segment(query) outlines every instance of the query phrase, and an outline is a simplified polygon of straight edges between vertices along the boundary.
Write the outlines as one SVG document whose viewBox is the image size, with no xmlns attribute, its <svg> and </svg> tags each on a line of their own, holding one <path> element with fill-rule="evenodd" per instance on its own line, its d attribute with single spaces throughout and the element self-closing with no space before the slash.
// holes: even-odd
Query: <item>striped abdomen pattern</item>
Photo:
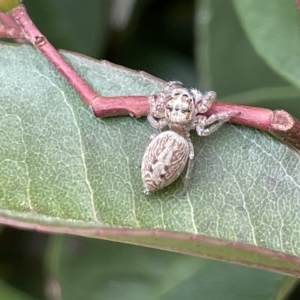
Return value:
<svg viewBox="0 0 300 300">
<path fill-rule="evenodd" d="M 167 131 L 158 135 L 151 141 L 146 150 L 143 157 L 141 170 L 145 193 L 163 188 L 170 184 L 177 179 L 183 170 L 187 162 L 190 150 L 188 141 L 174 131 Z"/>
</svg>

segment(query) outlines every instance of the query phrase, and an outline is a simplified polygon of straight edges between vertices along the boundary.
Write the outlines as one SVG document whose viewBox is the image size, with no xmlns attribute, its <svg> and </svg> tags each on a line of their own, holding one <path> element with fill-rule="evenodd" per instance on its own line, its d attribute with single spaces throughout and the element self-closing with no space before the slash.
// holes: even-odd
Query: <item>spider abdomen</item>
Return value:
<svg viewBox="0 0 300 300">
<path fill-rule="evenodd" d="M 187 162 L 190 151 L 190 147 L 188 141 L 183 137 L 173 131 L 167 131 L 158 135 L 151 141 L 146 150 L 143 157 L 141 170 L 145 194 L 165 187 L 177 179 L 182 172 Z"/>
</svg>

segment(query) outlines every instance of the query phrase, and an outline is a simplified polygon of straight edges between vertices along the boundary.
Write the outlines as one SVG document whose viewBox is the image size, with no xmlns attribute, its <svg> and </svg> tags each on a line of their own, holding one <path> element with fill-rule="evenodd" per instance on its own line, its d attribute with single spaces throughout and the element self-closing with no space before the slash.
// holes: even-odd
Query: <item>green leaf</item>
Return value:
<svg viewBox="0 0 300 300">
<path fill-rule="evenodd" d="M 248 1 L 243 1 L 233 0 L 233 2 L 243 27 L 247 34 L 256 51 L 269 65 L 273 69 L 284 78 L 291 82 L 295 86 L 300 87 L 300 71 L 299 73 L 300 63 L 299 51 L 300 43 L 299 27 L 300 25 L 300 15 L 295 1 L 287 1 L 283 0 L 273 1 L 262 1 L 258 0 Z"/>
<path fill-rule="evenodd" d="M 0 279 L 0 299 L 11 300 L 32 300 L 34 299 L 30 297 L 24 293 L 6 284 L 2 281 Z"/>
<path fill-rule="evenodd" d="M 287 286 L 291 286 L 296 283 L 297 279 L 265 271 L 209 260 L 178 254 L 122 244 L 83 238 L 57 236 L 51 243 L 49 249 L 49 269 L 51 276 L 59 281 L 63 300 L 90 299 L 173 299 L 202 299 L 221 300 L 228 299 L 232 300 L 249 299 L 283 299 L 278 295 L 284 292 Z"/>
<path fill-rule="evenodd" d="M 295 87 L 287 85 L 287 82 L 268 66 L 262 57 L 258 55 L 247 37 L 231 1 L 223 1 L 197 0 L 196 25 L 196 58 L 201 77 L 198 85 L 206 89 L 212 89 L 218 92 L 218 100 L 227 102 L 252 105 L 260 107 L 266 107 L 272 109 L 283 109 L 293 114 L 295 117 L 300 118 L 300 112 L 298 102 L 300 95 L 300 90 Z M 269 47 L 267 50 L 268 55 L 274 51 L 278 51 L 276 47 Z M 243 5 L 245 1 L 242 1 L 237 4 Z"/>
<path fill-rule="evenodd" d="M 300 228 L 298 199 L 300 195 L 299 159 L 298 155 L 276 140 L 265 134 L 249 128 L 227 125 L 207 138 L 200 138 L 193 132 L 192 137 L 195 148 L 195 166 L 187 194 L 182 195 L 183 187 L 182 178 L 168 187 L 149 196 L 144 195 L 140 173 L 141 159 L 150 134 L 156 132 L 144 119 L 134 119 L 127 117 L 96 119 L 74 91 L 36 50 L 27 45 L 20 46 L 0 44 L 0 181 L 0 221 L 5 224 L 54 232 L 63 232 L 103 238 L 221 259 L 299 275 L 299 259 L 266 251 L 273 250 L 296 256 L 300 256 L 299 237 Z M 109 95 L 147 94 L 158 92 L 164 82 L 145 73 L 139 73 L 104 61 L 100 62 L 70 53 L 64 53 L 67 59 L 82 76 L 102 94 Z M 154 231 L 158 229 L 169 231 Z"/>
<path fill-rule="evenodd" d="M 288 84 L 272 70 L 269 67 L 263 59 L 256 53 L 244 32 L 231 1 L 221 1 L 197 0 L 196 37 L 197 46 L 196 51 L 196 59 L 198 62 L 198 69 L 201 76 L 199 82 L 199 86 L 204 90 L 211 89 L 216 90 L 219 98 L 221 98 L 257 89 L 284 86 Z M 247 105 L 253 105 L 250 98 Z M 239 1 L 244 3 L 250 1 Z M 243 101 L 243 97 L 239 100 Z"/>
</svg>

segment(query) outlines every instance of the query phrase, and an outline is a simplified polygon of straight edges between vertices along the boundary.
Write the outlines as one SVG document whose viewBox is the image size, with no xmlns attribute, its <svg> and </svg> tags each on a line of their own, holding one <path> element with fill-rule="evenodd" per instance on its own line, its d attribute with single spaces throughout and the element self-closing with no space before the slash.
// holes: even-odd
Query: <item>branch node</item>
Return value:
<svg viewBox="0 0 300 300">
<path fill-rule="evenodd" d="M 35 42 L 34 42 L 37 47 L 41 47 L 46 44 L 47 41 L 45 37 L 43 36 L 35 36 Z"/>
<path fill-rule="evenodd" d="M 280 131 L 287 131 L 291 129 L 294 126 L 295 122 L 294 118 L 287 112 L 283 110 L 275 110 L 273 113 L 273 119 L 272 119 L 270 128 L 271 130 Z"/>
</svg>

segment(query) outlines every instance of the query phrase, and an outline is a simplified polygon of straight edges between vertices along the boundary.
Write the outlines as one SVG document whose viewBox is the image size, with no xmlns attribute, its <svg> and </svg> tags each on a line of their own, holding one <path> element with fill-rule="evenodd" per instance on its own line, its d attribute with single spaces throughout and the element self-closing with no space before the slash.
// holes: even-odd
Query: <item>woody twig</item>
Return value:
<svg viewBox="0 0 300 300">
<path fill-rule="evenodd" d="M 27 40 L 48 59 L 51 64 L 60 72 L 73 87 L 81 97 L 85 103 L 90 106 L 96 117 L 106 117 L 124 115 L 128 115 L 137 117 L 146 116 L 149 110 L 148 96 L 130 95 L 109 97 L 100 95 L 89 86 L 61 56 L 34 24 L 27 13 L 24 6 L 21 5 L 12 10 L 11 14 L 0 14 L 0 37 L 11 38 L 15 39 L 20 42 Z M 239 115 L 231 119 L 231 122 L 252 127 L 269 132 L 275 135 L 293 148 L 300 151 L 300 122 L 282 109 L 273 111 L 268 109 L 220 102 L 216 101 L 208 113 L 209 115 L 215 113 L 225 111 L 240 111 Z"/>
</svg>

